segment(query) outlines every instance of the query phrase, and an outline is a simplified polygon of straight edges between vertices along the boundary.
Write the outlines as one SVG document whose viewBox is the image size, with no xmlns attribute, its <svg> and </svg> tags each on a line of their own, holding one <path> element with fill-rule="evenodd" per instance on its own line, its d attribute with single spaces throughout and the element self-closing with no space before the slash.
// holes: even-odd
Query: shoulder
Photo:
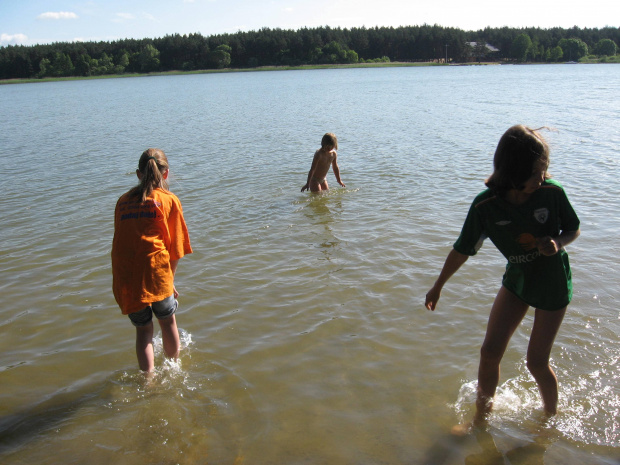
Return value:
<svg viewBox="0 0 620 465">
<path fill-rule="evenodd" d="M 555 197 L 559 196 L 562 197 L 566 197 L 566 193 L 562 185 L 557 181 L 553 179 L 546 179 L 540 187 L 537 192 L 540 195 L 551 197 Z"/>
<path fill-rule="evenodd" d="M 158 201 L 164 204 L 175 205 L 181 205 L 179 198 L 173 193 L 160 188 L 158 188 L 153 191 L 153 198 Z"/>
<path fill-rule="evenodd" d="M 548 179 L 543 182 L 543 183 L 540 188 L 541 189 L 548 189 L 560 191 L 564 191 L 564 189 L 562 185 L 557 181 L 553 179 Z"/>
<path fill-rule="evenodd" d="M 131 192 L 133 191 L 130 190 L 119 197 L 116 203 L 117 207 L 122 204 L 126 203 L 132 200 L 131 196 Z"/>
<path fill-rule="evenodd" d="M 492 202 L 498 198 L 496 194 L 489 189 L 485 189 L 485 190 L 479 193 L 474 199 L 472 203 L 472 207 L 479 208 L 483 206 Z"/>
</svg>

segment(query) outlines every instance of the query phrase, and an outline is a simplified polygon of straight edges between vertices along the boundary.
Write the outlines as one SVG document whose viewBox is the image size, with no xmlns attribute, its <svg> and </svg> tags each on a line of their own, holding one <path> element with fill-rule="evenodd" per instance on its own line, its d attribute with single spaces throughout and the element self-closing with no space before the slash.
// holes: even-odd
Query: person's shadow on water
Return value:
<svg viewBox="0 0 620 465">
<path fill-rule="evenodd" d="M 487 431 L 477 431 L 475 434 L 477 441 L 482 448 L 482 452 L 477 454 L 472 454 L 466 457 L 465 461 L 465 465 L 503 465 L 507 463 L 511 465 L 544 465 L 544 456 L 548 444 L 545 444 L 541 438 L 535 438 L 534 442 L 513 448 L 505 453 L 500 452 L 495 443 L 493 436 Z"/>
<path fill-rule="evenodd" d="M 473 437 L 483 451 L 466 455 L 464 465 L 544 465 L 544 455 L 549 444 L 547 439 L 538 436 L 531 442 L 514 448 L 504 453 L 499 450 L 492 434 L 485 430 L 478 430 L 471 436 L 459 436 L 449 435 L 428 450 L 422 462 L 423 465 L 446 465 L 456 463 L 455 458 L 466 443 Z"/>
</svg>

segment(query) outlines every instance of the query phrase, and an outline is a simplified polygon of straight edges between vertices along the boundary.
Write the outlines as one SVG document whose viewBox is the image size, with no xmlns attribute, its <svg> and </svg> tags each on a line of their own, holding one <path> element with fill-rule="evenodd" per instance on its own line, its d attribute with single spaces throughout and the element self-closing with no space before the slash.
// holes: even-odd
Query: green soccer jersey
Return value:
<svg viewBox="0 0 620 465">
<path fill-rule="evenodd" d="M 481 246 L 484 239 L 488 237 L 508 261 L 503 279 L 503 285 L 529 305 L 536 308 L 547 310 L 557 310 L 566 306 L 572 298 L 572 282 L 568 255 L 564 249 L 550 257 L 540 254 L 536 245 L 536 239 L 547 236 L 556 237 L 563 231 L 575 231 L 579 229 L 580 222 L 561 185 L 553 180 L 547 180 L 522 205 L 514 206 L 487 189 L 477 196 L 471 206 L 460 235 L 454 246 L 456 251 L 466 255 L 475 255 Z"/>
</svg>

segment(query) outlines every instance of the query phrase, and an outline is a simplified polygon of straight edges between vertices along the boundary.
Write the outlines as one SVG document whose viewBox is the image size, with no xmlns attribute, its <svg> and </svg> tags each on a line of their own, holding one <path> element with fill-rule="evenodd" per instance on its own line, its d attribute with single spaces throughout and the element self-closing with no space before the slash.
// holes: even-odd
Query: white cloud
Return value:
<svg viewBox="0 0 620 465">
<path fill-rule="evenodd" d="M 124 21 L 131 20 L 135 19 L 135 16 L 133 14 L 129 13 L 116 13 L 116 17 L 115 21 L 118 22 Z"/>
<path fill-rule="evenodd" d="M 7 45 L 11 44 L 12 45 L 24 44 L 28 41 L 28 37 L 24 34 L 18 33 L 13 35 L 2 33 L 0 36 L 0 45 Z"/>
<path fill-rule="evenodd" d="M 47 12 L 39 15 L 36 19 L 45 20 L 55 20 L 74 19 L 78 19 L 78 17 L 75 13 L 71 12 Z"/>
</svg>

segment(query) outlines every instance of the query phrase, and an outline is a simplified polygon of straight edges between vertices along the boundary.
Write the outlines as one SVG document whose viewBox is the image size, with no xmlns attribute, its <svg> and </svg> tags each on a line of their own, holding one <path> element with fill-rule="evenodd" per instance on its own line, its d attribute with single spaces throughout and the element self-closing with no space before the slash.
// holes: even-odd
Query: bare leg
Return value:
<svg viewBox="0 0 620 465">
<path fill-rule="evenodd" d="M 311 179 L 310 182 L 309 187 L 311 192 L 320 192 L 324 190 L 329 190 L 328 185 L 326 180 L 321 183 L 318 183 L 315 179 Z"/>
<path fill-rule="evenodd" d="M 558 385 L 556 376 L 549 364 L 550 354 L 554 341 L 564 317 L 566 310 L 566 308 L 556 311 L 546 311 L 538 309 L 536 310 L 534 323 L 528 347 L 527 358 L 527 364 L 528 368 L 537 382 L 543 403 L 543 407 L 546 413 L 552 415 L 557 414 L 558 390 Z"/>
<path fill-rule="evenodd" d="M 154 360 L 153 337 L 153 323 L 151 322 L 145 326 L 136 327 L 136 352 L 140 370 L 147 372 L 152 372 L 154 369 Z"/>
<path fill-rule="evenodd" d="M 485 339 L 481 348 L 481 355 L 478 376 L 478 386 L 477 411 L 474 422 L 486 419 L 492 408 L 493 399 L 499 381 L 500 369 L 500 363 L 509 342 L 516 329 L 524 318 L 529 306 L 502 286 L 495 299 L 489 318 Z"/>
<path fill-rule="evenodd" d="M 159 320 L 158 319 L 162 333 L 163 350 L 167 358 L 176 360 L 178 358 L 180 350 L 180 339 L 175 316 L 174 314 L 168 318 Z"/>
<path fill-rule="evenodd" d="M 524 317 L 529 307 L 528 305 L 502 286 L 499 291 L 493 304 L 489 318 L 485 338 L 480 353 L 476 407 L 476 413 L 472 422 L 455 426 L 452 430 L 453 434 L 460 435 L 468 433 L 473 426 L 480 426 L 484 425 L 492 409 L 494 396 L 499 382 L 500 370 L 500 363 L 509 342 L 512 336 Z"/>
</svg>

